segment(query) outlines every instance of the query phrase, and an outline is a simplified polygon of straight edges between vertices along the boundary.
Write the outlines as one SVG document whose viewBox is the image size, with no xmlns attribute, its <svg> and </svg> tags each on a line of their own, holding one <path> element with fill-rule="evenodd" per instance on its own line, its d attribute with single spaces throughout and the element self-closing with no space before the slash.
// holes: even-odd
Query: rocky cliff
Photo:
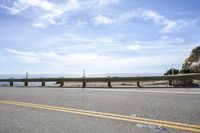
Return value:
<svg viewBox="0 0 200 133">
<path fill-rule="evenodd" d="M 194 48 L 190 54 L 188 58 L 186 58 L 186 59 L 182 66 L 182 69 L 188 69 L 191 71 L 189 72 L 196 73 L 200 73 L 200 46 L 199 46 L 195 48 Z"/>
</svg>

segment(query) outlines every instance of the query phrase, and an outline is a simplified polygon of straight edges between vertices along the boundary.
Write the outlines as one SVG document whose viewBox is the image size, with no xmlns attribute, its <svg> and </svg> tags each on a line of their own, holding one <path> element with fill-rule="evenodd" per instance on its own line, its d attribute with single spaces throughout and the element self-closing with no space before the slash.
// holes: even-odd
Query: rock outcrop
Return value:
<svg viewBox="0 0 200 133">
<path fill-rule="evenodd" d="M 199 46 L 195 48 L 194 48 L 190 54 L 188 58 L 186 58 L 184 63 L 183 64 L 181 69 L 179 70 L 173 68 L 168 70 L 164 75 L 168 75 L 181 74 L 196 73 L 200 73 L 200 46 Z M 190 86 L 194 85 L 193 80 L 188 79 L 186 80 L 175 80 L 169 81 L 169 84 L 173 86 Z"/>
<path fill-rule="evenodd" d="M 200 73 L 200 46 L 199 46 L 195 48 L 194 48 L 191 53 L 189 57 L 187 58 L 186 59 L 182 66 L 182 69 L 186 70 L 190 70 L 191 73 Z"/>
</svg>

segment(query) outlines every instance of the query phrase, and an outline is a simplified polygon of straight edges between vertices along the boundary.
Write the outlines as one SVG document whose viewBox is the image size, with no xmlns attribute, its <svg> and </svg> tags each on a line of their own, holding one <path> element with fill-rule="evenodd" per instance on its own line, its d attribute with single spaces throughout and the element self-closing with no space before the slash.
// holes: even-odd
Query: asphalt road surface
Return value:
<svg viewBox="0 0 200 133">
<path fill-rule="evenodd" d="M 200 88 L 160 88 L 152 89 L 154 88 L 132 89 L 103 89 L 91 88 L 87 89 L 75 88 L 64 88 L 42 87 L 0 87 L 0 133 L 156 133 L 177 133 L 200 132 Z"/>
</svg>

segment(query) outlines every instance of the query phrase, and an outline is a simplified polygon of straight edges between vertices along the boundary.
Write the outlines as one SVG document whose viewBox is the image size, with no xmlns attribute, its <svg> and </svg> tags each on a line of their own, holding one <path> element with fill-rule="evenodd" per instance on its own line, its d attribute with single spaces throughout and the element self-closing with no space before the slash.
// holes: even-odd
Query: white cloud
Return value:
<svg viewBox="0 0 200 133">
<path fill-rule="evenodd" d="M 41 15 L 40 14 L 39 20 L 37 20 L 34 24 L 33 22 L 33 26 L 37 27 L 41 28 L 39 27 L 43 28 L 49 25 L 53 24 L 57 25 L 61 25 L 65 23 L 66 20 L 68 15 L 66 14 L 75 10 L 78 10 L 80 6 L 78 2 L 76 1 L 78 0 L 69 0 L 68 2 L 61 5 L 58 5 L 48 2 L 49 4 L 49 6 L 41 6 L 40 5 L 41 9 L 48 11 L 47 12 Z M 46 5 L 48 5 L 47 3 Z"/>
<path fill-rule="evenodd" d="M 128 50 L 137 51 L 141 50 L 142 49 L 141 45 L 129 45 L 128 48 Z"/>
<path fill-rule="evenodd" d="M 116 4 L 120 2 L 119 0 L 97 0 L 99 1 L 99 5 L 105 5 L 112 4 Z"/>
<path fill-rule="evenodd" d="M 55 5 L 54 4 L 49 2 L 46 0 L 17 0 L 12 3 L 10 3 L 10 6 L 3 6 L 6 8 L 13 14 L 16 14 L 21 12 L 27 9 L 28 8 L 32 7 L 36 7 L 46 11 L 52 11 L 55 7 Z"/>
<path fill-rule="evenodd" d="M 142 17 L 144 17 L 146 19 L 151 19 L 156 23 L 161 23 L 161 21 L 165 19 L 164 16 L 162 16 L 156 12 L 149 10 L 145 10 L 147 11 L 142 11 L 141 16 Z"/>
<path fill-rule="evenodd" d="M 184 39 L 182 38 L 174 37 L 167 35 L 163 35 L 165 36 L 161 36 L 160 40 L 164 42 L 166 42 L 171 43 L 169 42 L 174 43 L 183 43 L 184 41 Z"/>
<path fill-rule="evenodd" d="M 18 1 L 14 3 L 19 5 L 21 5 L 17 7 L 15 6 L 11 8 L 14 9 L 18 9 L 18 12 L 15 13 L 19 13 L 25 9 L 30 8 L 36 8 L 40 9 L 44 11 L 46 11 L 45 15 L 40 16 L 39 18 L 39 22 L 34 23 L 33 26 L 40 27 L 45 27 L 47 24 L 42 21 L 45 20 L 49 23 L 53 23 L 54 20 L 53 19 L 57 16 L 61 15 L 62 13 L 62 11 L 57 6 L 52 3 L 49 2 L 45 0 L 18 0 Z M 22 10 L 21 10 L 23 6 L 25 7 L 27 7 Z"/>
<path fill-rule="evenodd" d="M 3 3 L 0 4 L 0 8 L 2 8 L 7 10 L 12 14 L 17 14 L 23 11 L 29 7 L 26 5 L 21 5 L 20 2 L 19 4 L 17 0 L 17 2 L 9 0 L 3 0 Z"/>
<path fill-rule="evenodd" d="M 87 52 L 91 51 L 97 53 L 109 53 L 111 54 L 116 53 L 120 55 L 126 53 L 130 54 L 132 50 L 138 52 L 136 53 L 144 54 L 140 52 L 147 52 L 153 54 L 160 52 L 176 50 L 176 52 L 179 51 L 191 49 L 194 45 L 190 44 L 186 44 L 184 43 L 184 39 L 168 35 L 166 35 L 162 36 L 155 41 L 154 40 L 150 41 L 145 41 L 127 40 L 124 41 L 120 40 L 116 35 L 115 37 L 111 35 L 103 36 L 97 37 L 99 36 L 93 35 L 95 36 L 91 35 L 90 36 L 81 34 L 59 34 L 56 36 L 50 36 L 47 38 L 42 39 L 45 40 L 40 44 L 46 45 L 46 49 L 54 50 L 60 53 L 66 53 L 66 51 L 72 53 L 74 50 L 78 52 Z M 59 48 L 58 46 L 59 43 Z M 70 44 L 68 45 L 65 44 Z"/>
<path fill-rule="evenodd" d="M 9 6 L 1 5 L 1 7 L 6 9 L 10 11 L 12 15 L 13 14 L 18 14 L 27 9 L 31 9 L 29 8 L 40 10 L 38 11 L 37 12 L 39 17 L 37 19 L 33 24 L 33 26 L 40 28 L 43 28 L 49 25 L 54 24 L 58 25 L 63 24 L 68 15 L 67 14 L 72 11 L 77 10 L 80 8 L 79 2 L 76 0 L 69 0 L 66 2 L 62 4 L 56 4 L 52 2 L 50 2 L 46 0 L 17 0 L 12 3 L 9 4 Z"/>
<path fill-rule="evenodd" d="M 162 26 L 161 32 L 165 33 L 169 33 L 178 31 L 188 26 L 194 25 L 193 24 L 197 21 L 191 22 L 193 21 L 189 21 L 178 19 L 169 19 L 163 15 L 155 11 L 149 10 L 144 10 L 136 9 L 136 10 L 124 13 L 115 18 L 115 22 L 124 22 L 129 21 L 135 18 L 139 18 L 145 20 L 149 20 L 153 21 L 154 24 Z"/>
<path fill-rule="evenodd" d="M 62 60 L 63 59 L 62 56 L 58 55 L 54 52 L 50 51 L 46 52 L 31 52 L 21 51 L 13 49 L 6 49 L 6 50 L 10 55 L 10 57 L 20 62 L 24 63 L 33 64 L 37 63 L 41 63 L 41 61 L 46 60 L 60 60 L 60 59 Z"/>
<path fill-rule="evenodd" d="M 154 24 L 162 26 L 161 32 L 166 33 L 170 33 L 178 31 L 186 27 L 193 25 L 197 21 L 189 21 L 178 19 L 169 19 L 163 15 L 162 15 L 157 12 L 150 10 L 144 10 L 136 9 L 136 10 L 124 13 L 120 15 L 110 18 L 109 16 L 105 16 L 101 15 L 101 14 L 97 16 L 93 19 L 95 24 L 95 25 L 108 24 L 119 23 L 123 23 L 132 20 L 135 18 L 137 18 L 145 20 L 149 20 L 153 21 Z"/>
<path fill-rule="evenodd" d="M 108 24 L 112 24 L 116 21 L 115 20 L 108 17 L 101 15 L 99 15 L 95 17 L 94 20 L 95 24 L 97 25 L 106 24 L 104 25 Z"/>
<path fill-rule="evenodd" d="M 34 63 L 38 63 L 39 61 L 39 59 L 38 59 L 36 54 L 32 52 L 26 52 L 18 51 L 14 49 L 6 49 L 6 51 L 12 54 L 13 55 L 15 55 L 11 57 L 17 60 L 21 60 L 19 61 L 26 63 L 32 63 L 30 64 Z"/>
<path fill-rule="evenodd" d="M 171 20 L 166 18 L 165 16 L 161 15 L 158 13 L 154 11 L 150 10 L 145 10 L 147 11 L 143 11 L 141 14 L 141 16 L 142 18 L 151 20 L 156 24 L 163 26 L 162 32 L 167 33 L 173 32 L 181 29 L 189 25 L 188 24 L 186 21 L 182 20 Z"/>
<path fill-rule="evenodd" d="M 181 63 L 184 59 L 185 58 L 181 52 L 177 53 L 163 53 L 158 56 L 156 55 L 151 55 L 149 56 L 145 55 L 129 57 L 117 57 L 113 55 L 110 55 L 87 52 L 85 53 L 80 53 L 58 54 L 56 53 L 51 51 L 47 52 L 26 52 L 13 49 L 6 49 L 8 58 L 12 58 L 12 62 L 17 61 L 15 62 L 20 62 L 26 64 L 40 64 L 40 65 L 44 63 L 47 64 L 49 69 L 55 67 L 56 67 L 57 71 L 61 70 L 65 70 L 65 72 L 69 72 L 70 71 L 74 72 L 78 70 L 82 70 L 84 67 L 87 71 L 92 72 L 118 72 L 118 71 L 122 72 L 129 71 L 133 69 L 138 69 L 145 68 L 145 66 L 152 67 L 167 65 L 171 65 L 179 63 Z"/>
<path fill-rule="evenodd" d="M 72 0 L 68 0 L 64 2 L 61 4 L 57 4 L 47 0 L 15 0 L 17 1 L 12 1 L 6 2 L 2 5 L 0 5 L 0 7 L 8 10 L 12 14 L 18 14 L 26 10 L 31 9 L 37 9 L 31 11 L 37 11 L 35 12 L 38 16 L 34 23 L 33 21 L 33 26 L 39 28 L 44 28 L 50 25 L 63 25 L 67 20 L 71 13 L 79 10 L 89 8 L 93 8 L 97 6 L 103 6 L 115 3 L 119 3 L 119 0 L 90 0 L 84 1 Z M 100 17 L 96 18 L 98 22 L 96 23 L 101 24 L 111 24 L 112 22 L 112 20 L 108 18 L 103 16 L 98 16 Z"/>
<path fill-rule="evenodd" d="M 50 25 L 63 25 L 68 20 L 71 13 L 84 9 L 88 9 L 91 8 L 95 9 L 98 6 L 103 6 L 111 4 L 117 4 L 121 1 L 119 0 L 90 0 L 82 1 L 74 0 L 70 0 L 63 2 L 60 4 L 55 3 L 51 1 L 45 0 L 18 0 L 14 1 L 10 0 L 8 0 L 4 4 L 0 5 L 0 7 L 8 10 L 13 14 L 18 14 L 28 9 L 33 9 L 35 10 L 31 10 L 36 13 L 38 17 L 37 18 L 33 23 L 33 26 L 39 28 L 44 28 Z M 194 22 L 189 22 L 184 20 L 178 19 L 170 19 L 159 13 L 155 11 L 149 10 L 144 10 L 136 9 L 136 10 L 119 15 L 114 18 L 110 18 L 109 16 L 104 16 L 100 14 L 93 19 L 96 25 L 111 24 L 118 22 L 124 22 L 128 21 L 133 18 L 141 18 L 145 20 L 150 20 L 154 22 L 156 24 L 162 26 L 161 32 L 165 33 L 169 33 L 181 30 L 183 28 L 193 24 Z M 78 26 L 79 24 L 79 26 L 83 24 L 79 19 Z"/>
<path fill-rule="evenodd" d="M 39 28 L 45 28 L 46 26 L 44 23 L 40 22 L 37 22 L 33 23 L 33 26 Z"/>
</svg>

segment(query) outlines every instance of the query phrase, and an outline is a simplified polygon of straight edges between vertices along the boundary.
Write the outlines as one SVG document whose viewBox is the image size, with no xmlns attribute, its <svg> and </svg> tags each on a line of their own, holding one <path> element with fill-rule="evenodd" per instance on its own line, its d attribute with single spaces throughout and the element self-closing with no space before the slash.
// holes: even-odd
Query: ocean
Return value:
<svg viewBox="0 0 200 133">
<path fill-rule="evenodd" d="M 127 77 L 142 76 L 159 76 L 164 74 L 160 73 L 110 73 L 108 74 L 85 74 L 86 77 L 105 77 L 109 76 L 114 77 Z M 66 77 L 64 78 L 73 77 L 81 77 L 84 75 L 78 74 L 28 74 L 28 77 L 31 78 L 53 78 Z M 18 78 L 26 78 L 26 74 L 0 74 L 0 79 Z"/>
</svg>

